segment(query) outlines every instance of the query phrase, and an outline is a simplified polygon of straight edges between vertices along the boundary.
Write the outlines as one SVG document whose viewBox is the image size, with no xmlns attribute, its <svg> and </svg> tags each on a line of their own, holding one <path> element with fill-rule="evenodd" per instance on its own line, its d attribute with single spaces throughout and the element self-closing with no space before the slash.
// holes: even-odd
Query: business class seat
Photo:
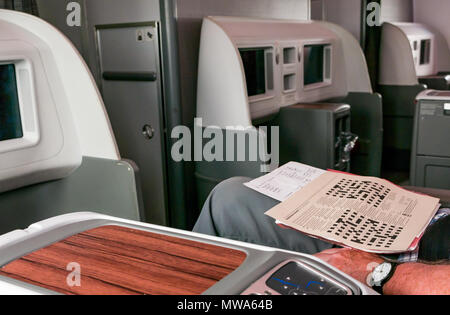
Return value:
<svg viewBox="0 0 450 315">
<path fill-rule="evenodd" d="M 256 19 L 241 17 L 213 16 L 204 18 L 202 28 L 199 61 L 197 100 L 197 117 L 202 119 L 203 127 L 215 126 L 209 130 L 210 134 L 232 132 L 239 138 L 260 139 L 260 148 L 253 148 L 250 140 L 245 147 L 236 147 L 245 159 L 228 160 L 229 156 L 234 157 L 234 151 L 229 155 L 228 137 L 217 151 L 225 153 L 226 161 L 222 158 L 211 161 L 197 161 L 196 174 L 198 197 L 201 206 L 212 189 L 223 180 L 235 176 L 258 177 L 266 171 L 293 160 L 320 168 L 350 171 L 363 175 L 380 176 L 383 132 L 382 123 L 382 101 L 379 94 L 373 92 L 364 55 L 359 44 L 351 34 L 338 25 L 320 21 L 301 21 Z M 271 132 L 273 127 L 279 127 L 279 133 Z M 355 140 L 354 134 L 359 138 L 355 148 Z M 269 143 L 279 139 L 279 143 Z"/>
<path fill-rule="evenodd" d="M 383 114 L 385 135 L 383 149 L 384 153 L 383 162 L 383 168 L 396 171 L 409 171 L 412 145 L 414 118 L 416 102 L 416 96 L 428 88 L 448 90 L 448 74 L 450 62 L 450 52 L 446 39 L 438 32 L 425 25 L 414 23 L 391 23 L 387 22 L 382 24 L 378 89 L 383 98 Z"/>
<path fill-rule="evenodd" d="M 413 58 L 411 45 L 418 44 L 425 40 L 423 51 L 427 52 L 436 41 L 428 42 L 426 36 L 432 36 L 426 30 L 408 25 L 395 25 L 387 23 L 383 26 L 381 89 L 387 98 L 382 106 L 380 95 L 372 92 L 366 61 L 359 45 L 349 33 L 337 26 L 329 23 L 258 20 L 229 17 L 206 17 L 203 22 L 200 53 L 199 68 L 197 116 L 203 119 L 204 125 L 216 126 L 215 130 L 224 129 L 230 126 L 256 127 L 266 124 L 280 126 L 280 164 L 296 161 L 320 168 L 336 168 L 335 164 L 322 163 L 322 158 L 327 154 L 317 155 L 322 145 L 327 144 L 328 138 L 314 127 L 327 130 L 327 122 L 317 120 L 313 110 L 330 102 L 350 105 L 351 117 L 351 130 L 360 137 L 355 154 L 351 155 L 350 170 L 356 174 L 381 177 L 380 173 L 383 135 L 383 118 L 386 129 L 384 138 L 387 144 L 391 141 L 402 148 L 407 149 L 411 147 L 412 135 L 413 108 L 416 95 L 426 87 L 418 83 L 418 74 L 425 75 L 435 59 L 432 54 L 436 50 L 428 51 L 428 65 L 419 65 L 420 61 Z M 234 163 L 215 160 L 198 162 L 196 166 L 197 185 L 201 207 L 215 185 L 231 177 L 260 177 L 259 163 Z M 311 41 L 332 47 L 332 70 L 325 65 L 320 69 L 328 69 L 328 86 L 318 78 L 310 77 L 309 65 L 312 61 L 308 46 Z M 448 191 L 426 190 L 431 195 L 448 200 Z M 418 29 L 418 37 L 411 43 L 406 34 Z M 401 163 L 409 168 L 410 150 L 405 157 L 401 156 Z M 330 115 L 327 121 L 334 121 L 334 116 Z M 418 63 L 419 74 L 416 70 L 414 62 Z M 404 86 L 398 85 L 402 80 L 406 80 Z M 321 140 L 316 142 L 318 133 Z M 420 187 L 411 190 L 421 191 Z"/>
<path fill-rule="evenodd" d="M 0 10 L 0 218 L 0 234 L 8 232 L 54 216 L 72 212 L 97 210 L 102 213 L 135 220 L 142 220 L 139 193 L 136 184 L 137 177 L 136 168 L 132 162 L 121 160 L 100 94 L 84 61 L 68 39 L 52 26 L 33 16 L 8 10 Z"/>
</svg>

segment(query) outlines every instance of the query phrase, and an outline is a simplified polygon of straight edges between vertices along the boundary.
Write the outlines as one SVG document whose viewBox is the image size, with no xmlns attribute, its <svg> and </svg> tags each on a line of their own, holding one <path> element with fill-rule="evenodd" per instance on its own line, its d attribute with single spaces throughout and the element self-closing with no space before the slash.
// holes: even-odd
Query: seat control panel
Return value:
<svg viewBox="0 0 450 315">
<path fill-rule="evenodd" d="M 270 271 L 244 291 L 241 295 L 353 295 L 352 290 L 347 286 L 331 276 L 315 268 L 309 264 L 296 260 L 288 260 L 277 266 Z"/>
</svg>

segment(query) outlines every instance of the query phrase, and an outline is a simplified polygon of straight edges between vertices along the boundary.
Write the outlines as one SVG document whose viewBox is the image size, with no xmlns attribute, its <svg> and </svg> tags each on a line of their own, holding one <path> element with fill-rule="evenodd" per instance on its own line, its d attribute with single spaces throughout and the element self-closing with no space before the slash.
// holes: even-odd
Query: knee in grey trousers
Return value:
<svg viewBox="0 0 450 315">
<path fill-rule="evenodd" d="M 296 231 L 279 227 L 272 218 L 268 217 L 264 213 L 279 203 L 275 200 L 250 189 L 243 185 L 251 179 L 239 177 L 227 180 L 218 185 L 212 192 L 209 197 L 204 206 L 200 216 L 194 228 L 194 232 L 236 240 L 261 245 L 294 251 L 309 254 L 314 254 L 333 247 L 334 246 L 323 241 L 306 236 Z"/>
</svg>

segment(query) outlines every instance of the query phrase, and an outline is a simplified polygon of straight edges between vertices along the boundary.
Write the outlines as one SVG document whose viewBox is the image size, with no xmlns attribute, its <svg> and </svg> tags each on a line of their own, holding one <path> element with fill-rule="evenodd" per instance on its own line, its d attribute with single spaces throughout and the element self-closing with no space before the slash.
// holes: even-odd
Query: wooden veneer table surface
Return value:
<svg viewBox="0 0 450 315">
<path fill-rule="evenodd" d="M 238 268 L 246 258 L 246 253 L 236 250 L 154 233 L 117 226 L 104 226 L 78 234 L 27 255 L 1 268 L 0 275 L 18 280 L 64 294 L 87 295 L 133 295 L 137 294 L 160 295 L 197 295 L 202 293 Z M 66 269 L 70 263 L 78 264 L 80 268 L 80 286 L 73 286 L 74 275 Z"/>
</svg>

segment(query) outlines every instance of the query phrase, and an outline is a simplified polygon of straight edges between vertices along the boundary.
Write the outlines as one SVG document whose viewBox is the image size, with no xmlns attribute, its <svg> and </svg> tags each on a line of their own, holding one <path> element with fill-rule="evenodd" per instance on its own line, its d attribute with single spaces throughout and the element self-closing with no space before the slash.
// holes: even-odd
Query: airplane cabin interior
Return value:
<svg viewBox="0 0 450 315">
<path fill-rule="evenodd" d="M 111 0 L 0 0 L 0 294 L 135 295 L 175 295 L 262 296 L 268 299 L 278 295 L 396 295 L 425 294 L 450 295 L 449 243 L 450 189 L 450 31 L 447 24 L 450 0 Z M 288 210 L 294 199 L 301 199 L 329 175 L 344 178 L 315 204 L 303 202 Z M 301 210 L 306 227 L 295 232 L 286 222 Z M 317 233 L 318 229 L 334 230 L 339 223 L 346 242 Z M 266 211 L 283 207 L 289 214 L 275 221 Z M 389 249 L 401 242 L 415 241 L 406 251 Z M 338 257 L 349 259 L 350 270 L 341 267 Z M 385 251 L 368 249 L 374 243 L 386 245 Z M 280 200 L 274 195 L 293 189 L 289 196 Z M 400 286 L 402 272 L 414 276 Z M 397 203 L 405 209 L 395 215 Z M 414 287 L 425 276 L 425 285 Z M 414 272 L 419 266 L 428 272 Z"/>
</svg>

